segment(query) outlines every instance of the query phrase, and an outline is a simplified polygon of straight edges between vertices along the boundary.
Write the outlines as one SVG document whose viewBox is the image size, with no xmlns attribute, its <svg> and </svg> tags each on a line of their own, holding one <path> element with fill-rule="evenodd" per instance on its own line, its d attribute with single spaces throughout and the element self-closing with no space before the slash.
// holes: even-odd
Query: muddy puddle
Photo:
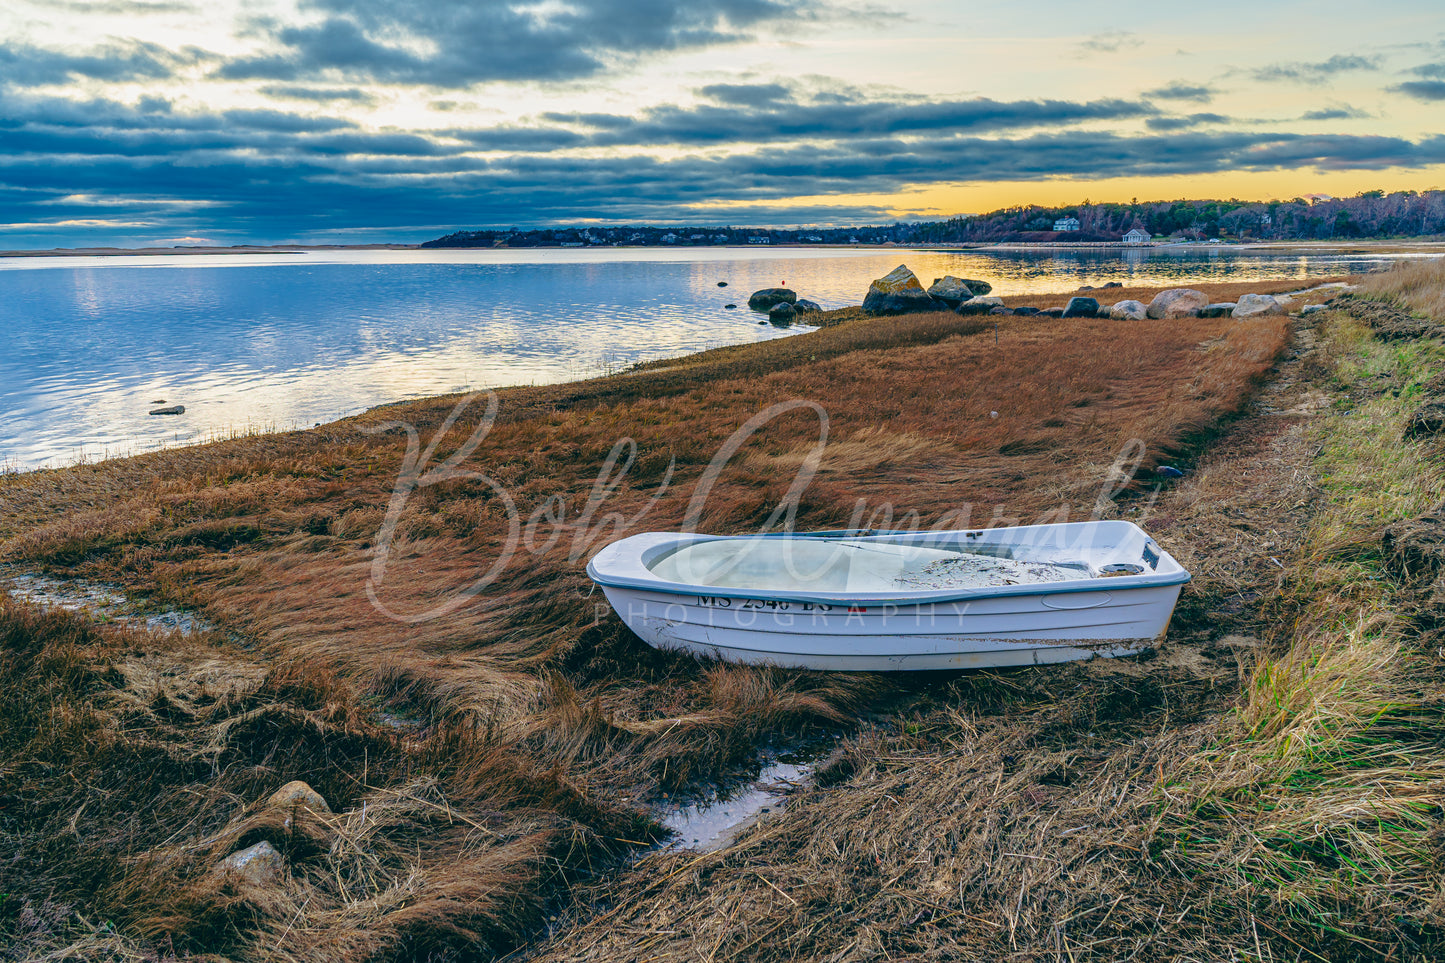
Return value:
<svg viewBox="0 0 1445 963">
<path fill-rule="evenodd" d="M 84 612 L 98 621 L 154 631 L 194 634 L 213 629 L 213 624 L 193 613 L 178 609 L 158 609 L 128 597 L 119 588 L 101 583 L 31 574 L 14 574 L 0 571 L 0 587 L 14 599 L 47 608 Z"/>
<path fill-rule="evenodd" d="M 833 748 L 834 741 L 770 755 L 754 778 L 699 797 L 676 803 L 660 802 L 657 819 L 677 835 L 665 844 L 670 848 L 707 852 L 725 847 L 742 831 L 761 818 L 784 809 L 788 796 L 796 789 L 808 784 L 817 762 Z"/>
</svg>

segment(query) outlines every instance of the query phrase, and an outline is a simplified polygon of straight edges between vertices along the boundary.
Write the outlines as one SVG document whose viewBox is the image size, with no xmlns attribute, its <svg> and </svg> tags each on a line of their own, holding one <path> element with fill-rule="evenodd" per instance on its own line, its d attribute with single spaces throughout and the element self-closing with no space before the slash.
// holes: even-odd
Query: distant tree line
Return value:
<svg viewBox="0 0 1445 963">
<path fill-rule="evenodd" d="M 543 247 L 547 246 L 801 244 L 882 244 L 919 245 L 1014 242 L 1073 242 L 1118 240 L 1130 230 L 1141 229 L 1156 238 L 1266 240 L 1328 240 L 1445 235 L 1445 190 L 1388 192 L 1374 190 L 1348 198 L 1312 197 L 1286 201 L 1192 200 L 1084 204 L 1064 207 L 1019 206 L 974 216 L 965 215 L 944 220 L 842 228 L 784 230 L 764 228 L 643 226 L 459 231 L 424 243 L 422 247 Z M 1079 231 L 1053 232 L 1055 220 L 1072 216 L 1080 222 Z"/>
</svg>

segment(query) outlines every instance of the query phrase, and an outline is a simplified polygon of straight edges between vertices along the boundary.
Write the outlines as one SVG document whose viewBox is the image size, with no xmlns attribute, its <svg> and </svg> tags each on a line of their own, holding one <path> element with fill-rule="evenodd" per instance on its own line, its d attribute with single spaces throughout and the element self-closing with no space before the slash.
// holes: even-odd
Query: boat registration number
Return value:
<svg viewBox="0 0 1445 963">
<path fill-rule="evenodd" d="M 741 599 L 725 597 L 697 596 L 696 604 L 703 607 L 722 608 L 733 608 L 745 610 L 778 611 L 828 612 L 834 607 L 824 603 L 794 602 L 775 600 Z"/>
</svg>

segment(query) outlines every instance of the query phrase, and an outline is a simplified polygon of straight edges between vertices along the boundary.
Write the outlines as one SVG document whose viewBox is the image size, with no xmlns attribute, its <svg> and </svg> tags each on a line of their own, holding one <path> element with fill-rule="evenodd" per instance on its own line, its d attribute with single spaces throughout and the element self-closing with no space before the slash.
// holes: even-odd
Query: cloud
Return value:
<svg viewBox="0 0 1445 963">
<path fill-rule="evenodd" d="M 342 88 L 314 87 L 295 85 L 272 84 L 259 87 L 259 92 L 276 99 L 306 101 L 324 103 L 337 101 L 369 104 L 377 102 L 375 96 L 368 92 L 356 87 Z"/>
<path fill-rule="evenodd" d="M 1306 112 L 1301 116 L 1301 120 L 1325 121 L 1347 119 L 1364 119 L 1373 117 L 1372 113 L 1346 105 L 1339 105 Z"/>
<path fill-rule="evenodd" d="M 1163 87 L 1144 92 L 1142 96 L 1168 100 L 1184 100 L 1204 103 L 1209 102 L 1218 91 L 1210 86 L 1190 84 L 1183 81 L 1175 80 Z"/>
<path fill-rule="evenodd" d="M 1146 126 L 1152 130 L 1165 131 L 1186 129 L 1208 124 L 1221 124 L 1230 122 L 1231 118 L 1215 113 L 1195 113 L 1187 116 L 1165 117 L 1156 117 L 1146 120 Z"/>
<path fill-rule="evenodd" d="M 67 84 L 79 77 L 113 82 L 164 79 L 172 76 L 180 69 L 214 59 L 214 55 L 195 47 L 174 51 L 154 43 L 129 40 L 114 42 L 80 52 L 72 52 L 20 44 L 0 45 L 0 85 L 18 87 Z"/>
<path fill-rule="evenodd" d="M 1324 61 L 1311 63 L 1303 62 L 1279 63 L 1250 71 L 1255 79 L 1265 82 L 1294 82 L 1310 84 L 1320 84 L 1341 73 L 1380 70 L 1384 59 L 1380 56 L 1336 55 Z"/>
<path fill-rule="evenodd" d="M 665 105 L 647 109 L 637 115 L 550 112 L 540 118 L 551 124 L 579 128 L 587 146 L 749 143 L 857 137 L 871 135 L 937 134 L 992 131 L 1131 119 L 1153 115 L 1158 111 L 1147 103 L 1123 100 L 1076 102 L 1052 100 L 998 101 L 986 97 L 964 100 L 877 100 L 855 92 L 853 101 L 838 96 L 837 90 L 827 97 L 811 96 L 779 84 L 759 85 L 717 85 L 698 92 L 717 101 L 689 106 Z"/>
<path fill-rule="evenodd" d="M 197 5 L 179 0 L 48 0 L 45 6 L 53 10 L 63 10 L 80 15 L 103 14 L 130 16 L 167 13 L 190 12 L 197 9 Z"/>
<path fill-rule="evenodd" d="M 1409 81 L 1387 88 L 1389 91 L 1401 93 L 1419 100 L 1429 102 L 1445 101 L 1445 81 L 1439 80 L 1428 80 L 1424 81 Z"/>
<path fill-rule="evenodd" d="M 1143 44 L 1143 38 L 1129 31 L 1114 30 L 1093 35 L 1079 44 L 1080 49 L 1087 54 L 1108 54 L 1117 53 L 1124 49 L 1138 46 Z"/>
<path fill-rule="evenodd" d="M 328 77 L 460 87 L 487 81 L 556 81 L 583 78 L 648 55 L 729 44 L 749 39 L 764 25 L 813 20 L 825 16 L 822 0 L 698 0 L 680 5 L 656 0 L 571 0 L 567 4 L 476 2 L 472 0 L 310 0 L 306 8 L 325 15 L 319 23 L 272 27 L 269 37 L 275 49 L 262 55 L 231 61 L 217 72 L 221 78 L 293 81 L 305 78 Z"/>
</svg>

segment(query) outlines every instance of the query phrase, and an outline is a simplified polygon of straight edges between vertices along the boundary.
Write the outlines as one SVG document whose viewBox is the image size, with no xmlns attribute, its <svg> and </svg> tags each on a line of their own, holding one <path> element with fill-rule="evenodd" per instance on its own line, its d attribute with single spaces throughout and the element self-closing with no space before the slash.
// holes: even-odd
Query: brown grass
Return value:
<svg viewBox="0 0 1445 963">
<path fill-rule="evenodd" d="M 1032 717 L 1019 732 L 989 731 L 976 737 L 1071 765 L 1094 718 L 1157 725 L 1159 712 L 1216 698 L 1186 672 L 1173 694 L 1153 680 L 1099 681 L 1078 666 L 1037 673 L 1038 683 L 986 676 L 948 685 L 697 664 L 641 646 L 592 595 L 580 566 L 616 534 L 678 526 L 707 463 L 744 420 L 780 399 L 816 400 L 829 415 L 828 448 L 799 506 L 796 526 L 981 524 L 1112 512 L 1114 458 L 1132 438 L 1145 443 L 1141 468 L 1187 458 L 1243 405 L 1283 348 L 1288 320 L 1189 320 L 1164 324 L 1008 319 L 999 330 L 950 315 L 848 320 L 847 313 L 813 335 L 721 350 L 590 382 L 503 392 L 498 422 L 465 466 L 495 480 L 459 479 L 416 490 L 401 514 L 378 601 L 397 614 L 417 614 L 448 599 L 499 557 L 514 505 L 524 544 L 478 598 L 438 619 L 388 619 L 366 598 L 367 579 L 407 439 L 391 422 L 414 424 L 425 446 L 457 399 L 394 406 L 313 431 L 247 438 L 131 459 L 0 479 L 0 561 L 116 582 L 159 603 L 195 606 L 226 633 L 183 641 L 96 628 L 81 617 L 42 616 L 4 604 L 6 730 L 0 792 L 8 801 L 0 864 L 23 867 L 5 886 L 0 929 L 28 954 L 101 944 L 114 956 L 207 951 L 229 959 L 392 959 L 501 953 L 536 935 L 551 908 L 591 873 L 658 834 L 642 803 L 747 768 L 765 742 L 823 729 L 855 729 L 863 712 L 915 714 L 951 748 L 970 745 L 967 718 L 937 707 L 959 703 Z M 704 530 L 747 531 L 769 518 L 818 436 L 818 415 L 806 408 L 776 418 L 729 465 L 700 519 Z M 284 885 L 258 893 L 215 878 L 210 868 L 225 853 L 264 836 L 288 855 Z M 260 803 L 272 789 L 299 777 L 323 792 L 336 815 L 285 828 Z M 862 881 L 925 855 L 920 838 L 880 850 Z M 907 751 L 872 760 L 880 785 L 907 796 Z M 636 446 L 624 478 L 596 481 L 609 452 L 625 436 Z M 936 800 L 932 787 L 889 832 L 910 834 Z M 855 855 L 827 872 L 848 876 L 879 841 L 862 825 Z M 942 780 L 938 799 L 996 779 L 992 771 Z M 1041 795 L 1017 829 L 1032 834 L 1047 820 Z M 989 804 L 983 791 L 957 814 L 959 832 Z M 464 418 L 438 450 L 455 451 L 472 427 Z M 1034 699 L 1067 706 L 1064 718 L 1028 708 Z M 1014 928 L 1021 945 L 1048 939 L 1047 931 Z M 869 736 L 853 753 L 895 750 Z"/>
</svg>

